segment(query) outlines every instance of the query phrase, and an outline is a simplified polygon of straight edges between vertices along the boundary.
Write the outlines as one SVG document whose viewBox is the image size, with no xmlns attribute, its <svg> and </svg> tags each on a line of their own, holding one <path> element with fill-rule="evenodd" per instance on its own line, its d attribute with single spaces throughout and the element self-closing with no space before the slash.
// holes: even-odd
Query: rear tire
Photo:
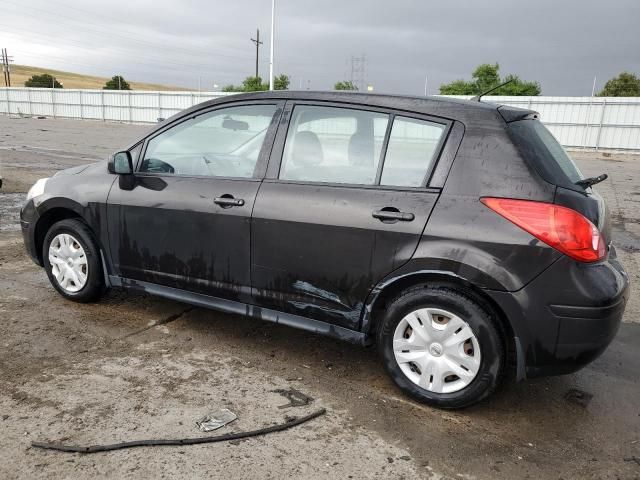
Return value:
<svg viewBox="0 0 640 480">
<path fill-rule="evenodd" d="M 76 219 L 67 219 L 58 222 L 51 226 L 44 239 L 42 257 L 45 270 L 52 285 L 63 297 L 76 302 L 84 303 L 96 300 L 103 292 L 105 288 L 100 251 L 94 238 L 93 234 L 86 224 Z"/>
<path fill-rule="evenodd" d="M 462 291 L 449 287 L 433 285 L 422 285 L 408 290 L 397 296 L 388 306 L 379 328 L 377 342 L 386 370 L 401 390 L 418 401 L 437 407 L 448 409 L 462 408 L 483 400 L 493 392 L 502 378 L 505 362 L 505 349 L 503 336 L 495 315 Z"/>
</svg>

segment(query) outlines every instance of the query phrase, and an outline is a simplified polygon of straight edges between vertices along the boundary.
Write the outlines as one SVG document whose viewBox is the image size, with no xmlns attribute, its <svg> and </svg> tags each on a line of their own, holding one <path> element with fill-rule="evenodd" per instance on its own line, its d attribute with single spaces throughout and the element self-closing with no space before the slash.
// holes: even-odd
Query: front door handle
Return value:
<svg viewBox="0 0 640 480">
<path fill-rule="evenodd" d="M 214 198 L 214 203 L 221 206 L 223 208 L 229 208 L 235 206 L 244 206 L 245 202 L 243 199 L 237 199 L 229 194 L 225 194 L 220 197 Z"/>
<path fill-rule="evenodd" d="M 374 211 L 372 214 L 373 217 L 378 219 L 384 222 L 388 222 L 405 221 L 409 222 L 414 220 L 415 216 L 413 213 L 402 212 L 397 209 L 393 207 L 386 207 L 382 209 Z"/>
</svg>

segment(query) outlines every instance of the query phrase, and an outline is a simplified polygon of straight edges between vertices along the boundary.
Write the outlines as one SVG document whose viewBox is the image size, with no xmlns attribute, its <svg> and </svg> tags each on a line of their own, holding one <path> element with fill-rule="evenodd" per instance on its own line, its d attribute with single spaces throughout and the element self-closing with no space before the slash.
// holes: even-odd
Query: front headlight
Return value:
<svg viewBox="0 0 640 480">
<path fill-rule="evenodd" d="M 31 199 L 39 196 L 43 194 L 45 189 L 46 184 L 49 178 L 44 178 L 36 181 L 34 185 L 28 191 L 26 200 L 27 202 Z"/>
</svg>

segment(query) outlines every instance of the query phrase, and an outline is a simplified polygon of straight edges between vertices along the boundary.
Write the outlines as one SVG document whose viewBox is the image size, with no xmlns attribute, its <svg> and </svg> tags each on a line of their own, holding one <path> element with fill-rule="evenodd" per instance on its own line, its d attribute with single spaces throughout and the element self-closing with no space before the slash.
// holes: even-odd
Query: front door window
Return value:
<svg viewBox="0 0 640 480">
<path fill-rule="evenodd" d="M 277 109 L 277 105 L 248 105 L 220 109 L 199 115 L 163 132 L 149 140 L 139 171 L 169 175 L 229 177 L 236 178 L 249 178 L 253 176 L 268 128 Z"/>
</svg>

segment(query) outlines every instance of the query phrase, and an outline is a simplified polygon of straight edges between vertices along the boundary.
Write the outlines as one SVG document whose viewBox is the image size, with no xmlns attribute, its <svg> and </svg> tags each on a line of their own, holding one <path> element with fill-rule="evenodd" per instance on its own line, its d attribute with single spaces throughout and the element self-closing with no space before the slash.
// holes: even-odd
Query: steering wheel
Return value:
<svg viewBox="0 0 640 480">
<path fill-rule="evenodd" d="M 175 168 L 168 163 L 158 159 L 152 158 L 144 159 L 141 167 L 141 171 L 145 172 L 154 173 L 168 173 L 172 174 L 175 173 Z"/>
<path fill-rule="evenodd" d="M 220 176 L 227 176 L 232 177 L 237 176 L 237 172 L 235 167 L 230 161 L 224 162 L 217 156 L 212 156 L 210 157 L 204 154 L 203 153 L 202 158 L 207 165 L 213 175 Z"/>
</svg>

